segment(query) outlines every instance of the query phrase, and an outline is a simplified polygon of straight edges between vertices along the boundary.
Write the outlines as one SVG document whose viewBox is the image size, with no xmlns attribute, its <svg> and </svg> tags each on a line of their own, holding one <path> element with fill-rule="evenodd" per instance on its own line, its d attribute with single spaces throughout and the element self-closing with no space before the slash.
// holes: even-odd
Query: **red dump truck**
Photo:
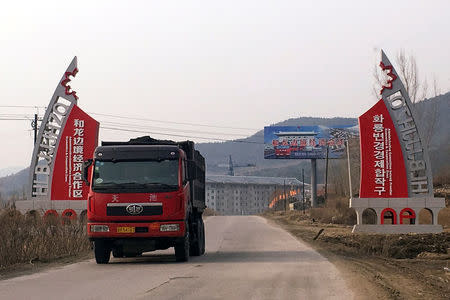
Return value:
<svg viewBox="0 0 450 300">
<path fill-rule="evenodd" d="M 202 255 L 205 251 L 205 234 L 202 214 L 205 208 L 205 159 L 194 147 L 194 143 L 190 141 L 178 142 L 153 139 L 147 136 L 133 139 L 127 142 L 104 142 L 94 151 L 94 158 L 84 162 L 84 178 L 90 187 L 88 198 L 87 227 L 89 239 L 93 241 L 96 262 L 100 264 L 109 263 L 111 251 L 114 257 L 131 257 L 140 255 L 145 252 L 174 247 L 176 261 L 187 261 L 189 257 Z"/>
</svg>

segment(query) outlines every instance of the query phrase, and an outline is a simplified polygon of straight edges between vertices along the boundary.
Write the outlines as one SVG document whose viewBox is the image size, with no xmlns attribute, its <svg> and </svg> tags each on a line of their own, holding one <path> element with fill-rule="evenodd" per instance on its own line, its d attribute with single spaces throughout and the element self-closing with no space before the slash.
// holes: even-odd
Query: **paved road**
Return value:
<svg viewBox="0 0 450 300">
<path fill-rule="evenodd" d="M 335 267 L 319 254 L 281 229 L 268 224 L 265 219 L 254 216 L 233 216 L 231 217 L 209 217 L 206 221 L 206 234 L 207 252 L 205 256 L 192 258 L 189 263 L 178 263 L 174 261 L 173 250 L 169 250 L 150 253 L 138 258 L 114 259 L 108 265 L 96 265 L 93 259 L 40 273 L 0 281 L 0 299 L 197 299 L 350 299 L 354 296 L 348 289 Z"/>
</svg>

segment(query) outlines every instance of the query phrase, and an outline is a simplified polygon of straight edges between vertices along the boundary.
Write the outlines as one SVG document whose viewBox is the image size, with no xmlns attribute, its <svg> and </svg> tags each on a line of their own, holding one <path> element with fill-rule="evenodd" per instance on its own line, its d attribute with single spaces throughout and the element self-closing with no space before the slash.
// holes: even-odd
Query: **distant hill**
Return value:
<svg viewBox="0 0 450 300">
<path fill-rule="evenodd" d="M 22 198 L 26 192 L 25 188 L 29 177 L 29 167 L 14 174 L 10 175 L 0 178 L 0 202 L 1 200 L 5 201 L 11 197 L 14 196 L 18 198 Z"/>
<path fill-rule="evenodd" d="M 444 169 L 448 169 L 450 166 L 450 123 L 448 119 L 450 112 L 450 91 L 449 93 L 425 100 L 416 104 L 419 112 L 421 112 L 420 119 L 424 134 L 427 138 L 432 131 L 430 146 L 429 145 L 430 157 L 434 175 Z M 435 118 L 435 122 L 431 121 Z"/>
<path fill-rule="evenodd" d="M 270 161 L 264 159 L 263 155 L 264 147 L 263 143 L 264 143 L 263 129 L 248 138 L 237 140 L 230 142 L 204 143 L 197 144 L 198 148 L 206 158 L 209 166 L 226 163 L 228 163 L 228 156 L 232 155 L 233 160 L 237 163 L 257 163 L 270 165 Z M 294 118 L 270 125 L 283 126 L 295 126 L 300 125 L 304 126 L 313 125 L 323 125 L 327 126 L 346 125 L 357 125 L 357 119 L 353 118 L 323 118 L 301 117 L 299 118 Z"/>
<path fill-rule="evenodd" d="M 235 165 L 256 164 L 256 167 L 248 168 L 235 168 L 236 175 L 278 176 L 295 177 L 300 179 L 302 167 L 305 171 L 305 181 L 309 181 L 310 160 L 264 160 L 263 155 L 263 128 L 250 137 L 230 142 L 204 143 L 198 143 L 197 147 L 206 158 L 208 174 L 227 174 L 227 168 L 220 166 L 228 163 L 228 157 L 231 156 Z M 434 174 L 450 167 L 450 123 L 447 118 L 450 113 L 450 91 L 449 93 L 425 100 L 416 104 L 420 114 L 421 126 L 424 130 L 425 135 L 432 131 L 433 133 L 430 143 L 430 149 L 431 161 Z M 357 125 L 357 118 L 324 118 L 300 117 L 286 120 L 272 125 L 286 126 L 313 125 L 335 126 L 340 125 Z M 15 174 L 0 178 L 0 195 L 4 198 L 8 198 L 14 194 L 21 196 L 28 179 L 28 168 Z M 324 166 L 324 161 L 318 161 L 318 181 L 322 182 Z"/>
<path fill-rule="evenodd" d="M 308 173 L 310 167 L 309 160 L 267 160 L 263 158 L 264 146 L 264 136 L 263 129 L 248 138 L 228 142 L 212 143 L 200 143 L 196 146 L 205 157 L 207 162 L 207 171 L 211 174 L 226 174 L 229 169 L 222 167 L 218 167 L 218 165 L 228 164 L 228 158 L 230 154 L 235 165 L 255 164 L 256 168 L 235 168 L 235 175 L 282 176 L 295 177 L 300 178 L 301 168 L 304 168 Z M 357 119 L 353 118 L 325 118 L 301 117 L 299 118 L 292 118 L 272 125 L 282 126 L 315 125 L 333 126 L 342 125 L 357 125 Z"/>
<path fill-rule="evenodd" d="M 309 173 L 310 165 L 309 160 L 305 161 L 300 161 L 289 160 L 285 161 L 275 160 L 264 160 L 263 155 L 264 146 L 263 144 L 263 129 L 255 134 L 247 138 L 231 142 L 209 143 L 203 143 L 197 144 L 198 148 L 206 158 L 208 166 L 208 172 L 215 174 L 225 174 L 227 169 L 217 165 L 228 164 L 228 156 L 231 155 L 235 164 L 244 165 L 250 163 L 256 164 L 256 168 L 236 168 L 235 173 L 240 175 L 245 174 L 263 176 L 286 176 L 299 178 L 302 167 Z M 417 103 L 417 109 L 420 114 L 419 118 L 425 135 L 432 130 L 433 134 L 429 146 L 433 171 L 438 172 L 443 168 L 448 168 L 450 165 L 450 123 L 447 118 L 450 112 L 450 92 L 445 94 L 429 99 Z M 292 118 L 272 125 L 282 126 L 315 125 L 333 126 L 342 125 L 357 125 L 357 118 L 324 118 L 300 117 L 298 118 Z M 319 162 L 318 179 L 321 181 L 323 170 L 323 162 Z"/>
<path fill-rule="evenodd" d="M 263 129 L 249 137 L 231 142 L 207 143 L 196 144 L 198 148 L 206 158 L 208 166 L 208 172 L 215 174 L 226 174 L 228 168 L 218 167 L 218 165 L 228 164 L 228 155 L 232 156 L 234 164 L 243 165 L 251 163 L 256 164 L 256 168 L 235 168 L 235 173 L 239 175 L 280 176 L 296 177 L 300 179 L 302 167 L 305 171 L 305 176 L 309 174 L 310 166 L 309 160 L 288 160 L 284 161 L 276 160 L 265 160 L 263 156 L 264 148 L 264 142 Z M 430 132 L 433 132 L 430 143 L 430 153 L 433 172 L 437 173 L 446 168 L 450 167 L 450 123 L 447 118 L 450 112 L 450 92 L 442 95 L 416 103 L 419 117 L 425 136 Z M 298 118 L 292 118 L 272 125 L 282 126 L 315 125 L 333 126 L 342 125 L 356 125 L 358 122 L 357 118 L 324 118 L 300 117 Z M 318 161 L 318 179 L 320 183 L 323 177 L 324 165 L 323 161 Z M 306 177 L 304 181 L 310 181 Z"/>
<path fill-rule="evenodd" d="M 16 167 L 9 167 L 1 169 L 0 170 L 0 178 L 3 177 L 10 175 L 12 175 L 18 172 L 24 168 L 22 167 L 14 166 Z"/>
</svg>

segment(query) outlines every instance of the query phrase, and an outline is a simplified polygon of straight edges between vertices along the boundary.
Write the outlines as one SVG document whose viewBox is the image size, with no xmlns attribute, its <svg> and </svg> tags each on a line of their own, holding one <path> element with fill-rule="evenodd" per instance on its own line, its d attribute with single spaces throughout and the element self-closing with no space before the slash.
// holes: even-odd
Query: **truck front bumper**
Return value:
<svg viewBox="0 0 450 300">
<path fill-rule="evenodd" d="M 134 223 L 122 222 L 124 223 L 94 222 L 88 221 L 87 228 L 88 235 L 90 239 L 101 238 L 132 238 L 136 237 L 141 238 L 164 237 L 184 237 L 186 229 L 184 221 L 170 221 Z"/>
</svg>

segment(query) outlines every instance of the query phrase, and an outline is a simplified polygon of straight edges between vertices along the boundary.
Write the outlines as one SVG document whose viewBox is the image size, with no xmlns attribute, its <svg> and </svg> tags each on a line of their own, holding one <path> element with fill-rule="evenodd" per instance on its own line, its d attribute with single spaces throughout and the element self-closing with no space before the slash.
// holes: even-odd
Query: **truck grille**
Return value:
<svg viewBox="0 0 450 300">
<path fill-rule="evenodd" d="M 162 203 L 107 203 L 107 216 L 143 216 L 162 215 L 163 212 Z"/>
</svg>

